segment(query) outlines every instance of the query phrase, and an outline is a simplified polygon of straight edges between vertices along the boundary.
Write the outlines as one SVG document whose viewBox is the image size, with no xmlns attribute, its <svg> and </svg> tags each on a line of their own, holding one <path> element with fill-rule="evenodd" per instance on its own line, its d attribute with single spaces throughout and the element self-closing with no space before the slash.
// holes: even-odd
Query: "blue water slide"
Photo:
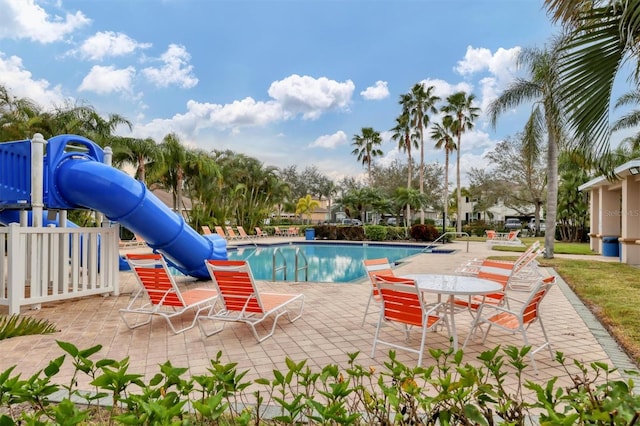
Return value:
<svg viewBox="0 0 640 426">
<path fill-rule="evenodd" d="M 206 280 L 210 276 L 204 264 L 204 259 L 227 259 L 226 241 L 217 235 L 202 236 L 190 227 L 181 216 L 172 211 L 161 201 L 141 182 L 121 171 L 96 160 L 101 158 L 102 150 L 90 140 L 75 135 L 62 135 L 49 139 L 47 159 L 49 170 L 46 199 L 47 208 L 89 208 L 102 213 L 110 220 L 120 223 L 144 239 L 149 246 L 162 254 L 183 274 Z M 89 154 L 65 152 L 65 147 L 68 143 L 79 144 L 88 147 Z"/>
</svg>

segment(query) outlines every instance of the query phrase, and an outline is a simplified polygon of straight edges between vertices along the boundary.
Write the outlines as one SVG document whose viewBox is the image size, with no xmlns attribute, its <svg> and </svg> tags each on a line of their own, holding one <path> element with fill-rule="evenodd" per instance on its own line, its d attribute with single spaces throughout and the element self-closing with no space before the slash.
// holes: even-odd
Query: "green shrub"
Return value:
<svg viewBox="0 0 640 426">
<path fill-rule="evenodd" d="M 271 378 L 259 378 L 252 382 L 244 378 L 249 371 L 237 371 L 237 363 L 221 363 L 222 352 L 211 360 L 206 374 L 185 378 L 188 369 L 174 366 L 168 361 L 159 366 L 160 371 L 146 383 L 142 381 L 143 375 L 130 372 L 128 358 L 121 360 L 104 359 L 94 362 L 90 357 L 102 349 L 100 345 L 81 350 L 70 343 L 57 341 L 66 354 L 51 361 L 46 368 L 25 379 L 13 372 L 15 365 L 0 373 L 0 414 L 0 425 L 28 424 L 191 425 L 227 424 L 231 425 L 286 424 L 328 425 L 332 424 L 431 425 L 518 425 L 533 424 L 535 412 L 539 424 L 633 425 L 637 420 L 640 397 L 634 394 L 634 381 L 610 379 L 615 370 L 600 361 L 586 365 L 578 361 L 568 362 L 560 352 L 554 357 L 573 384 L 565 388 L 556 385 L 558 376 L 544 383 L 525 382 L 523 375 L 531 347 L 498 346 L 480 354 L 478 367 L 465 362 L 463 351 L 429 349 L 434 365 L 427 367 L 410 367 L 397 360 L 392 350 L 380 371 L 357 363 L 358 353 L 350 353 L 347 368 L 332 364 L 313 370 L 305 360 L 297 361 L 286 357 L 284 371 L 274 370 Z M 68 356 L 76 369 L 67 385 L 57 384 L 53 381 Z M 94 389 L 90 394 L 77 389 L 80 374 L 87 374 Z M 60 390 L 67 395 L 56 403 L 49 398 Z M 516 375 L 516 384 L 512 386 L 505 383 L 506 375 Z M 109 406 L 96 406 L 99 400 L 110 400 Z M 532 392 L 531 397 L 524 394 L 525 388 Z"/>
<path fill-rule="evenodd" d="M 365 226 L 365 234 L 368 239 L 372 241 L 382 241 L 387 240 L 388 228 L 385 226 L 377 225 Z"/>
<path fill-rule="evenodd" d="M 406 235 L 406 228 L 404 227 L 388 226 L 387 229 L 387 240 L 393 241 L 396 240 L 404 240 L 407 238 Z"/>
</svg>

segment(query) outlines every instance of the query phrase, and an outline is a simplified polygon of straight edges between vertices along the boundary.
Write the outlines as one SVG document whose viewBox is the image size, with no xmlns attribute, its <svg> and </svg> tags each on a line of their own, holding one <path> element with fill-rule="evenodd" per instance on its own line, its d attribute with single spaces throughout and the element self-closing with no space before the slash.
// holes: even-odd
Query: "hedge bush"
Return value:
<svg viewBox="0 0 640 426">
<path fill-rule="evenodd" d="M 528 382 L 522 377 L 531 347 L 496 347 L 479 355 L 480 367 L 465 362 L 462 350 L 428 350 L 434 361 L 430 367 L 410 367 L 397 360 L 392 350 L 380 371 L 357 363 L 358 353 L 350 353 L 347 367 L 330 364 L 313 371 L 305 360 L 296 361 L 287 357 L 285 371 L 273 370 L 273 376 L 249 381 L 244 378 L 249 371 L 237 371 L 237 363 L 221 363 L 222 352 L 211 360 L 206 374 L 185 378 L 188 369 L 174 366 L 169 360 L 159 366 L 159 372 L 146 384 L 141 375 L 130 371 L 129 358 L 91 360 L 102 347 L 98 345 L 82 350 L 70 343 L 58 341 L 65 354 L 51 361 L 46 368 L 25 379 L 13 372 L 15 365 L 0 373 L 0 425 L 56 425 L 73 426 L 83 424 L 162 425 L 365 425 L 521 425 L 535 423 L 546 425 L 632 425 L 639 419 L 640 397 L 634 394 L 633 380 L 611 380 L 614 369 L 599 361 L 586 365 L 578 361 L 568 362 L 560 352 L 554 357 L 573 384 L 566 388 L 556 385 L 557 377 L 543 383 Z M 67 384 L 57 384 L 54 380 L 68 356 L 76 370 Z M 79 375 L 88 375 L 93 391 L 89 393 L 78 389 Z M 516 375 L 516 386 L 505 384 L 506 375 Z M 55 392 L 64 394 L 57 402 L 50 398 Z M 525 390 L 529 390 L 533 397 L 525 397 Z"/>
</svg>

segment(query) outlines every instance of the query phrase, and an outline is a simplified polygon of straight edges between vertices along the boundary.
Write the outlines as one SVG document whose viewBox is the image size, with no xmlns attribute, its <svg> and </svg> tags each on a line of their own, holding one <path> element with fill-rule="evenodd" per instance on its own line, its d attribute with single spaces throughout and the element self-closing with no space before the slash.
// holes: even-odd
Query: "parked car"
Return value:
<svg viewBox="0 0 640 426">
<path fill-rule="evenodd" d="M 362 222 L 358 219 L 344 218 L 341 223 L 344 225 L 359 226 L 363 225 L 362 224 Z"/>
<path fill-rule="evenodd" d="M 510 230 L 521 229 L 522 225 L 519 219 L 515 218 L 509 218 L 508 220 L 507 218 L 504 225 L 505 229 Z"/>
<path fill-rule="evenodd" d="M 536 222 L 535 218 L 529 222 L 528 227 L 531 232 L 535 232 L 536 230 Z M 544 232 L 546 228 L 545 220 L 541 218 L 540 223 L 540 232 Z"/>
</svg>

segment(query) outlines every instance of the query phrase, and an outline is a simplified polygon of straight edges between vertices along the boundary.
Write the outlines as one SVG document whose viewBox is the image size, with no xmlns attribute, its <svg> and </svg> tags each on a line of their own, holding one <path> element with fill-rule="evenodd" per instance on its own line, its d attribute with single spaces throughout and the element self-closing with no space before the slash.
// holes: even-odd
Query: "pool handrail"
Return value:
<svg viewBox="0 0 640 426">
<path fill-rule="evenodd" d="M 433 250 L 434 244 L 443 239 L 446 235 L 451 234 L 458 236 L 456 235 L 462 235 L 467 237 L 466 241 L 467 243 L 467 250 L 465 251 L 469 252 L 469 240 L 470 236 L 467 232 L 447 231 L 441 235 L 424 249 L 425 253 L 429 250 Z"/>
<path fill-rule="evenodd" d="M 294 282 L 299 282 L 299 273 L 302 269 L 304 272 L 304 281 L 308 281 L 308 260 L 305 254 L 300 249 L 299 247 L 294 248 L 295 252 L 294 259 L 295 259 L 294 268 Z M 282 270 L 284 271 L 284 275 L 283 280 L 286 281 L 287 279 L 287 262 L 285 256 L 281 251 L 279 246 L 274 249 L 272 263 L 273 264 L 272 281 L 276 282 L 276 275 L 277 271 Z M 277 258 L 278 254 L 282 257 L 283 265 L 279 267 L 277 265 Z M 303 261 L 303 265 L 299 267 L 299 257 L 302 257 Z"/>
</svg>

